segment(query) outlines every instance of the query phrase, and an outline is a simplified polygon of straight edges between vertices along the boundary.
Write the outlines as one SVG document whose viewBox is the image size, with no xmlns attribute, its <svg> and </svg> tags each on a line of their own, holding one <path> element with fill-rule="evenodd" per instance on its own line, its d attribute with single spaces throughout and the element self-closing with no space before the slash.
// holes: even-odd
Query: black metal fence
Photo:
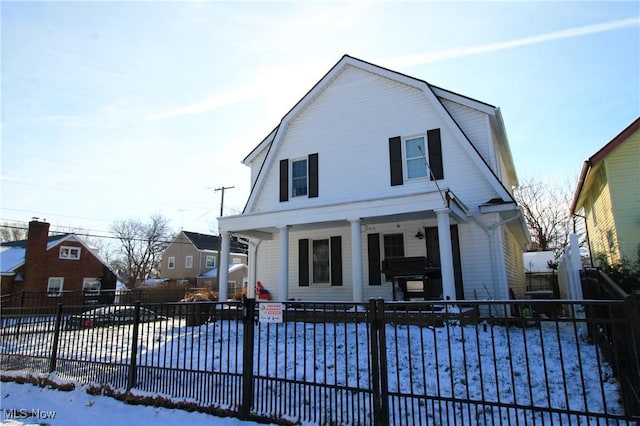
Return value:
<svg viewBox="0 0 640 426">
<path fill-rule="evenodd" d="M 91 305 L 112 304 L 132 304 L 138 301 L 155 304 L 179 301 L 184 298 L 185 294 L 198 288 L 186 286 L 160 286 L 153 287 L 117 290 L 83 291 L 64 291 L 51 296 L 45 292 L 20 292 L 4 295 L 0 299 L 0 309 L 4 311 L 8 308 L 23 308 L 54 307 L 60 304 L 82 306 L 86 309 Z"/>
<path fill-rule="evenodd" d="M 80 314 L 77 306 L 4 309 L 2 317 L 2 369 L 46 374 L 54 371 L 59 377 L 108 387 L 114 391 L 134 395 L 155 395 L 167 402 L 188 403 L 243 418 L 262 418 L 282 423 L 361 425 L 488 424 L 497 425 L 533 425 L 632 424 L 640 420 L 640 404 L 632 383 L 639 378 L 638 353 L 629 351 L 622 363 L 620 346 L 604 350 L 603 342 L 629 341 L 637 347 L 639 323 L 637 301 L 630 299 L 622 301 L 521 301 L 445 303 L 371 301 L 365 304 L 290 302 L 272 305 L 254 302 L 134 304 L 132 313 L 117 323 L 102 323 L 99 314 Z M 617 312 L 612 317 L 601 312 Z M 591 331 L 598 330 L 597 340 Z"/>
</svg>

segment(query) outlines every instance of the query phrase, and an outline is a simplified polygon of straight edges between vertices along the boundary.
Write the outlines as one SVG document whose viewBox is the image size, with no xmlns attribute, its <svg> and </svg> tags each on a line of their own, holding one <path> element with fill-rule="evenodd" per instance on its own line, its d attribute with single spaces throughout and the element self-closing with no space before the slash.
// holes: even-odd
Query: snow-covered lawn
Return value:
<svg viewBox="0 0 640 426">
<path fill-rule="evenodd" d="M 202 413 L 148 406 L 127 404 L 110 397 L 90 394 L 86 392 L 86 386 L 77 386 L 73 391 L 62 391 L 29 384 L 21 384 L 10 382 L 1 382 L 0 387 L 2 413 L 0 419 L 2 425 L 11 426 L 30 426 L 42 424 L 53 426 L 108 426 L 121 425 L 154 426 L 182 425 L 195 426 L 258 426 L 258 423 L 230 418 L 224 418 Z"/>
<path fill-rule="evenodd" d="M 543 321 L 526 328 L 483 323 L 462 325 L 453 319 L 437 326 L 390 324 L 385 325 L 389 414 L 396 424 L 451 423 L 478 424 L 502 421 L 511 424 L 591 424 L 599 414 L 623 415 L 619 385 L 598 349 L 584 339 L 582 325 L 571 322 Z M 364 322 L 335 323 L 294 321 L 281 324 L 255 324 L 253 376 L 255 380 L 253 413 L 268 417 L 278 417 L 305 423 L 368 424 L 372 418 L 373 403 L 370 326 Z M 137 344 L 138 380 L 133 392 L 158 395 L 173 401 L 188 401 L 235 411 L 240 404 L 243 354 L 243 327 L 240 321 L 220 320 L 199 326 L 186 326 L 184 319 L 171 318 L 165 321 L 141 324 Z M 117 384 L 96 379 L 107 375 L 82 376 L 76 366 L 100 362 L 103 371 L 113 370 L 113 377 L 125 377 L 130 360 L 132 341 L 131 325 L 82 330 L 62 330 L 58 342 L 58 375 L 63 378 L 105 384 L 123 390 L 122 381 Z M 20 354 L 49 359 L 53 338 L 50 326 L 40 324 L 19 335 L 2 335 L 2 354 Z M 3 361 L 3 371 L 12 366 Z"/>
</svg>

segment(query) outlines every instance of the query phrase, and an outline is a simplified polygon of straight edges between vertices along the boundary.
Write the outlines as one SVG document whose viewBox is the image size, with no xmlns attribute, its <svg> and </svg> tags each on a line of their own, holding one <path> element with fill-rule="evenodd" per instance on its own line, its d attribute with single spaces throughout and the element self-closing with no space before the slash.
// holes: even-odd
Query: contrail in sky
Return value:
<svg viewBox="0 0 640 426">
<path fill-rule="evenodd" d="M 402 68 L 422 64 L 431 63 L 490 52 L 509 49 L 568 38 L 582 36 L 640 25 L 640 18 L 635 17 L 620 20 L 590 25 L 528 37 L 513 40 L 459 48 L 429 53 L 393 57 L 381 60 L 380 63 L 390 68 Z M 265 88 L 258 85 L 253 85 L 213 96 L 197 103 L 148 115 L 145 119 L 152 120 L 163 119 L 206 112 L 239 102 L 260 97 L 265 95 Z"/>
<path fill-rule="evenodd" d="M 551 41 L 603 32 L 640 25 L 640 18 L 629 18 L 620 20 L 590 25 L 533 36 L 513 40 L 466 47 L 430 53 L 401 56 L 389 58 L 384 62 L 387 66 L 401 68 L 421 64 L 432 63 L 455 58 L 508 49 Z"/>
</svg>

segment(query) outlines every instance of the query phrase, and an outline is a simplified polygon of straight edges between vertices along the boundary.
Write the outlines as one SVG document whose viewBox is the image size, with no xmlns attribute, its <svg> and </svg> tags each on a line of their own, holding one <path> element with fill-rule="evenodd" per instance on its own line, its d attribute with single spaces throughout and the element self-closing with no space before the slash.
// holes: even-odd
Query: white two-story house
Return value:
<svg viewBox="0 0 640 426">
<path fill-rule="evenodd" d="M 251 168 L 252 189 L 243 214 L 218 218 L 222 235 L 221 282 L 225 281 L 231 235 L 249 238 L 249 297 L 257 280 L 268 289 L 275 300 L 364 301 L 374 297 L 393 299 L 392 284 L 381 268 L 383 260 L 393 257 L 424 257 L 441 270 L 441 297 L 448 300 L 477 299 L 508 299 L 510 287 L 519 296 L 525 287 L 522 253 L 529 239 L 522 213 L 512 194 L 518 183 L 499 108 L 431 85 L 424 81 L 345 55 L 282 119 L 279 125 L 242 161 Z"/>
</svg>

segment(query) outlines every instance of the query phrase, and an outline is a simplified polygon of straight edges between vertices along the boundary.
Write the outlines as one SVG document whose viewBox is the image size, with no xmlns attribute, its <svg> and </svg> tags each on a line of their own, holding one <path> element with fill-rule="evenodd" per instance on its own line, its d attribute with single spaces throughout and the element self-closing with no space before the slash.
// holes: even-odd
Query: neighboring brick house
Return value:
<svg viewBox="0 0 640 426">
<path fill-rule="evenodd" d="M 212 287 L 217 283 L 217 268 L 219 244 L 219 236 L 186 231 L 181 231 L 175 239 L 165 250 L 162 256 L 161 269 L 162 277 L 178 283 L 189 283 L 193 285 Z M 241 287 L 244 283 L 248 274 L 247 263 L 246 246 L 236 240 L 232 240 L 228 280 L 232 291 L 236 287 Z"/>
<path fill-rule="evenodd" d="M 74 234 L 68 234 L 49 236 L 50 223 L 33 220 L 29 223 L 28 240 L 8 242 L 0 244 L 1 284 L 1 296 L 25 294 L 45 294 L 49 297 L 39 297 L 39 304 L 50 305 L 60 303 L 74 303 L 89 298 L 95 303 L 111 303 L 113 298 L 117 277 L 87 244 Z"/>
</svg>

